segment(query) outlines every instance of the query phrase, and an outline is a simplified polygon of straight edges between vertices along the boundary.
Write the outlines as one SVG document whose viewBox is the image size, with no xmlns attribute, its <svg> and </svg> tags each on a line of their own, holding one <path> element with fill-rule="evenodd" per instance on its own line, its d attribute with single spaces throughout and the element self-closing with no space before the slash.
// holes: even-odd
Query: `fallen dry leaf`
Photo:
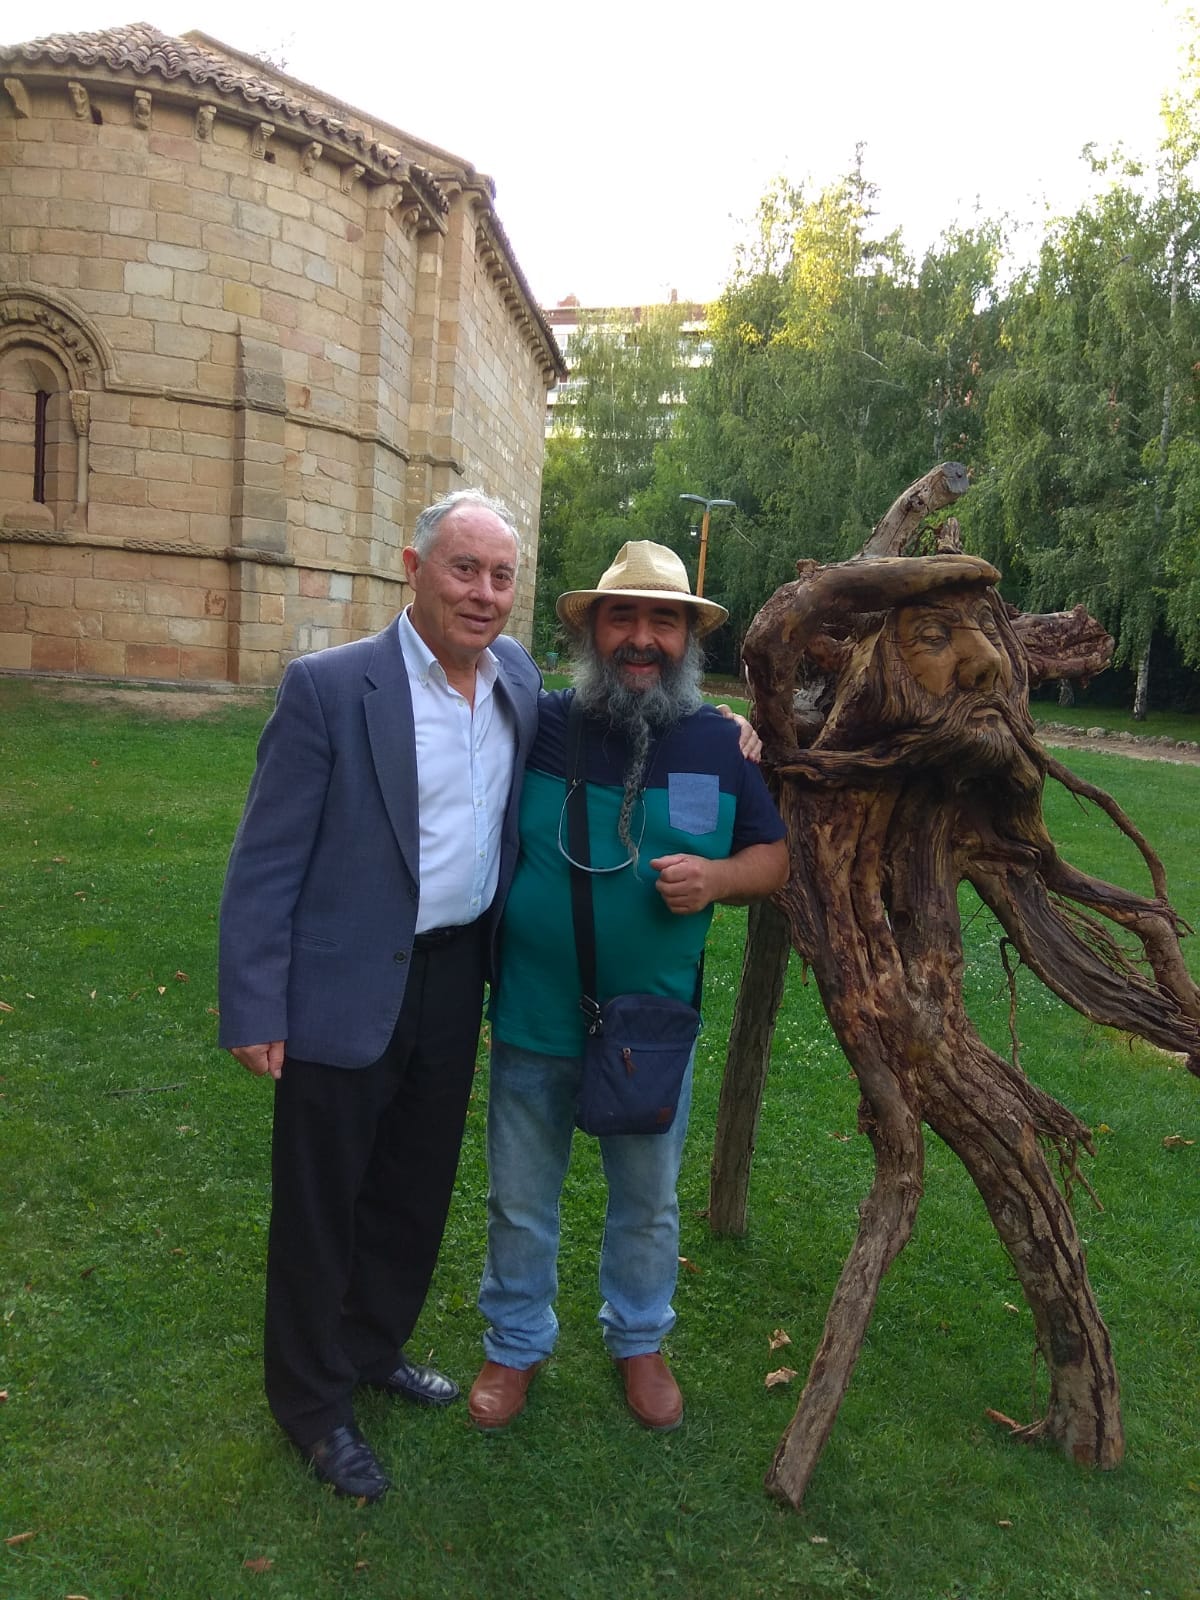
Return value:
<svg viewBox="0 0 1200 1600">
<path fill-rule="evenodd" d="M 1012 1521 L 1008 1519 L 999 1519 L 997 1525 L 1002 1528 L 1011 1528 L 1013 1525 Z"/>
<path fill-rule="evenodd" d="M 1192 1146 L 1196 1141 L 1187 1139 L 1178 1134 L 1172 1134 L 1164 1137 L 1162 1141 L 1163 1147 L 1168 1149 Z"/>
<path fill-rule="evenodd" d="M 814 1535 L 810 1537 L 810 1542 L 814 1545 L 824 1545 L 829 1543 L 827 1536 Z"/>
<path fill-rule="evenodd" d="M 164 995 L 166 991 L 165 986 L 156 986 L 156 990 L 159 995 Z"/>
<path fill-rule="evenodd" d="M 11 1013 L 16 1009 L 10 1004 L 0 1000 L 0 1011 Z"/>
<path fill-rule="evenodd" d="M 270 1570 L 273 1565 L 273 1560 L 264 1557 L 246 1559 L 243 1564 L 245 1568 L 257 1573 L 263 1573 Z"/>
<path fill-rule="evenodd" d="M 6 1537 L 4 1543 L 8 1546 L 16 1546 L 29 1541 L 36 1537 L 36 1530 L 32 1530 Z"/>
<path fill-rule="evenodd" d="M 1003 1308 L 1011 1314 L 1020 1314 L 1020 1308 L 1014 1304 L 1007 1301 L 1003 1303 Z"/>
<path fill-rule="evenodd" d="M 992 1422 L 1006 1427 L 1012 1431 L 1018 1431 L 1022 1425 L 1013 1419 L 995 1409 L 985 1407 L 985 1416 Z"/>
<path fill-rule="evenodd" d="M 790 1336 L 782 1328 L 778 1328 L 770 1334 L 769 1345 L 769 1349 L 775 1350 L 791 1344 Z"/>
<path fill-rule="evenodd" d="M 786 1367 L 782 1367 L 768 1374 L 764 1381 L 768 1389 L 790 1383 L 797 1375 L 796 1370 Z"/>
<path fill-rule="evenodd" d="M 841 1132 L 828 1132 L 827 1137 L 839 1142 L 850 1142 L 852 1136 Z"/>
<path fill-rule="evenodd" d="M 220 1014 L 217 1008 L 210 1006 L 206 1008 L 206 1014 L 214 1016 L 219 1016 Z"/>
<path fill-rule="evenodd" d="M 9 1396 L 9 1391 L 5 1388 L 0 1391 L 0 1403 L 3 1403 L 7 1401 Z"/>
<path fill-rule="evenodd" d="M 176 970 L 174 974 L 175 981 L 186 983 L 190 981 L 188 974 L 180 970 Z"/>
<path fill-rule="evenodd" d="M 355 1562 L 354 1569 L 355 1572 L 360 1572 L 368 1570 L 370 1565 L 369 1560 L 361 1559 Z"/>
<path fill-rule="evenodd" d="M 1102 1122 L 1096 1126 L 1095 1132 L 1099 1134 L 1108 1134 L 1112 1132 L 1111 1127 L 1105 1123 Z"/>
<path fill-rule="evenodd" d="M 678 1256 L 678 1263 L 687 1271 L 693 1274 L 699 1274 L 701 1271 L 700 1267 L 686 1257 Z"/>
</svg>

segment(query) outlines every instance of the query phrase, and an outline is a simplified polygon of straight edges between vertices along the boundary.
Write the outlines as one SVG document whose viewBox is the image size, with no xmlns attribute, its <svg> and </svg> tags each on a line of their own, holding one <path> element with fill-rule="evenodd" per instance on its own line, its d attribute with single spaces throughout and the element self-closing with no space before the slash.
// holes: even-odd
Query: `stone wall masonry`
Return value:
<svg viewBox="0 0 1200 1600">
<path fill-rule="evenodd" d="M 444 218 L 414 202 L 413 190 L 339 146 L 338 137 L 279 125 L 264 132 L 262 112 L 215 82 L 21 61 L 21 103 L 0 89 L 0 340 L 28 325 L 33 337 L 60 341 L 74 424 L 51 476 L 53 504 L 21 507 L 4 501 L 4 483 L 26 482 L 24 421 L 4 435 L 6 477 L 0 484 L 0 668 L 272 683 L 293 655 L 381 628 L 407 598 L 400 556 L 418 511 L 440 492 L 477 482 L 512 506 L 526 543 L 513 631 L 529 639 L 547 366 L 477 248 L 476 219 L 483 192 L 470 170 L 442 182 L 451 207 Z M 85 82 L 92 116 L 75 114 L 66 80 Z M 446 155 L 413 145 L 409 159 L 444 170 Z M 379 124 L 362 130 L 385 144 L 403 137 Z"/>
</svg>

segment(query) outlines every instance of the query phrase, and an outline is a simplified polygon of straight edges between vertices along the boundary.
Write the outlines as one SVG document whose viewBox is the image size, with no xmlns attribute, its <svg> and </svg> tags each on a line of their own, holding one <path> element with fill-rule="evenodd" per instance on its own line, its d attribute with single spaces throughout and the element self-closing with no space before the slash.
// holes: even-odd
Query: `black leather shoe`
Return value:
<svg viewBox="0 0 1200 1600">
<path fill-rule="evenodd" d="M 385 1379 L 369 1381 L 367 1386 L 419 1404 L 439 1407 L 449 1405 L 460 1396 L 459 1386 L 450 1379 L 433 1368 L 413 1364 L 401 1353 L 399 1363 L 393 1372 Z"/>
<path fill-rule="evenodd" d="M 375 1502 L 392 1487 L 373 1451 L 356 1426 L 339 1426 L 309 1447 L 298 1447 L 309 1461 L 317 1477 L 330 1484 L 339 1495 Z"/>
</svg>

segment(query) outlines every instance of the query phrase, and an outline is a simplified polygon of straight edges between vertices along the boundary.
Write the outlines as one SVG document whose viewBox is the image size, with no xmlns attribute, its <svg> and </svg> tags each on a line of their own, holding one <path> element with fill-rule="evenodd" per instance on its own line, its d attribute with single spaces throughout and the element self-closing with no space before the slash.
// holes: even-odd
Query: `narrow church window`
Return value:
<svg viewBox="0 0 1200 1600">
<path fill-rule="evenodd" d="M 34 443 L 33 500 L 40 504 L 46 504 L 47 413 L 51 396 L 48 391 L 38 390 L 35 396 Z"/>
</svg>

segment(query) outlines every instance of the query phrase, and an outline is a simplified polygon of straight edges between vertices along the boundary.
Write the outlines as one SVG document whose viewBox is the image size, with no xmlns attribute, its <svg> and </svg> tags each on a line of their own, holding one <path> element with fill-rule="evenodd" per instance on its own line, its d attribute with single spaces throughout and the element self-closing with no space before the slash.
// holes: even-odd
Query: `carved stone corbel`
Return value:
<svg viewBox="0 0 1200 1600">
<path fill-rule="evenodd" d="M 321 142 L 314 140 L 307 144 L 302 151 L 300 161 L 301 171 L 308 176 L 312 174 L 323 153 L 323 146 Z"/>
<path fill-rule="evenodd" d="M 87 390 L 73 389 L 69 391 L 71 417 L 77 436 L 82 437 L 88 435 L 90 424 L 90 394 Z"/>
<path fill-rule="evenodd" d="M 197 107 L 195 126 L 195 136 L 198 141 L 205 142 L 210 140 L 216 116 L 217 108 L 213 103 L 203 103 Z"/>
<path fill-rule="evenodd" d="M 69 392 L 70 413 L 77 437 L 75 502 L 81 512 L 88 504 L 89 464 L 90 394 L 87 390 L 74 389 Z"/>
<path fill-rule="evenodd" d="M 262 160 L 265 156 L 268 144 L 275 132 L 275 124 L 263 121 L 257 124 L 252 131 L 250 141 L 250 152 L 252 157 Z"/>
<path fill-rule="evenodd" d="M 363 176 L 366 170 L 364 165 L 355 163 L 343 167 L 340 186 L 341 192 L 345 194 L 349 194 L 355 182 Z"/>
<path fill-rule="evenodd" d="M 133 93 L 133 100 L 134 122 L 139 128 L 148 129 L 151 123 L 152 97 L 149 91 L 137 88 Z"/>
<path fill-rule="evenodd" d="M 91 110 L 88 92 L 84 85 L 76 81 L 72 81 L 67 84 L 68 93 L 75 117 L 80 120 L 88 120 L 91 115 Z"/>
<path fill-rule="evenodd" d="M 18 77 L 7 77 L 3 80 L 5 89 L 13 103 L 17 117 L 21 119 L 28 119 L 31 115 L 31 107 L 26 87 Z"/>
</svg>

